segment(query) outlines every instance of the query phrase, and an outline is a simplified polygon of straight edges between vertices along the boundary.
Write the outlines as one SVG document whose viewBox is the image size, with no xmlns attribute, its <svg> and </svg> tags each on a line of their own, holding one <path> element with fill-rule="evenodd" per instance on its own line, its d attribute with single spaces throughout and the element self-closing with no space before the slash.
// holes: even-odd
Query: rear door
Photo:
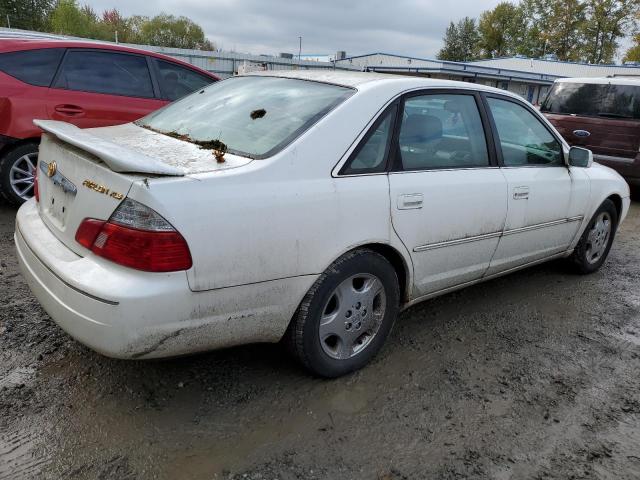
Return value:
<svg viewBox="0 0 640 480">
<path fill-rule="evenodd" d="M 47 103 L 48 114 L 51 119 L 64 121 L 85 128 L 105 126 L 125 123 L 136 120 L 167 103 L 157 97 L 157 90 L 154 86 L 147 56 L 120 52 L 95 49 L 68 49 L 48 94 Z"/>
<path fill-rule="evenodd" d="M 411 255 L 414 267 L 414 297 L 418 297 L 481 278 L 488 266 L 502 233 L 507 213 L 507 187 L 505 179 L 495 161 L 493 149 L 488 148 L 487 139 L 491 134 L 484 112 L 480 108 L 480 96 L 474 93 L 455 90 L 437 92 L 429 90 L 407 97 L 403 103 L 393 171 L 389 174 L 392 225 Z"/>
</svg>

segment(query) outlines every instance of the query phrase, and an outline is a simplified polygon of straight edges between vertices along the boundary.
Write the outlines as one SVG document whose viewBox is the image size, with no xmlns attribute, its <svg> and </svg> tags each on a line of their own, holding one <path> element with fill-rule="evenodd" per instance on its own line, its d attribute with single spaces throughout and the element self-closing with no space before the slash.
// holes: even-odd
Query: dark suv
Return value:
<svg viewBox="0 0 640 480">
<path fill-rule="evenodd" d="M 220 79 L 209 72 L 166 56 L 113 44 L 83 41 L 0 39 L 0 195 L 12 204 L 20 204 L 33 195 L 33 182 L 41 131 L 33 123 L 33 119 L 50 119 L 63 121 L 85 128 L 122 124 L 135 120 L 177 99 Z"/>
<path fill-rule="evenodd" d="M 618 78 L 572 78 L 556 80 L 540 109 L 564 137 L 569 144 L 590 149 L 594 155 L 594 160 L 618 171 L 631 186 L 640 186 L 640 79 Z"/>
</svg>

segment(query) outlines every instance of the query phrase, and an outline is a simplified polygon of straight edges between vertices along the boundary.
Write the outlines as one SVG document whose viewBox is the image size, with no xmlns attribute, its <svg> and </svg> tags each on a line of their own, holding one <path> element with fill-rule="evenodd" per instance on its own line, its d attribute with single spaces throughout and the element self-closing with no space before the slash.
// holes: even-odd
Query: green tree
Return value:
<svg viewBox="0 0 640 480">
<path fill-rule="evenodd" d="M 575 61 L 581 58 L 584 30 L 585 24 L 587 20 L 585 3 L 580 0 L 534 0 L 529 3 L 533 10 L 528 14 L 533 16 L 532 28 L 537 29 L 536 33 L 543 44 L 543 53 L 554 53 L 558 59 L 564 61 Z"/>
<path fill-rule="evenodd" d="M 475 21 L 476 20 L 469 17 L 465 17 L 456 24 L 451 22 L 445 33 L 444 41 L 444 45 L 437 55 L 437 59 L 452 61 L 467 61 L 477 58 L 479 36 Z"/>
<path fill-rule="evenodd" d="M 619 46 L 619 39 L 631 33 L 635 26 L 640 6 L 640 0 L 586 0 L 587 19 L 583 29 L 584 42 L 583 51 L 583 58 L 590 63 L 612 63 Z"/>
<path fill-rule="evenodd" d="M 501 2 L 492 10 L 486 11 L 481 14 L 478 26 L 480 38 L 479 44 L 484 56 L 491 58 L 513 55 L 519 52 L 519 48 L 523 44 L 526 31 L 526 20 L 520 7 L 509 2 Z"/>
<path fill-rule="evenodd" d="M 201 27 L 188 18 L 183 16 L 177 17 L 168 14 L 162 13 L 142 23 L 140 27 L 142 40 L 147 44 L 179 48 L 206 49 L 213 50 L 213 45 L 205 36 Z"/>
<path fill-rule="evenodd" d="M 94 11 L 87 7 L 80 7 L 75 0 L 58 0 L 53 10 L 50 15 L 49 21 L 51 29 L 54 33 L 82 37 L 90 37 L 97 32 L 97 17 Z"/>
<path fill-rule="evenodd" d="M 46 30 L 48 26 L 48 17 L 53 7 L 53 0 L 0 0 L 0 26 L 41 31 Z"/>
</svg>

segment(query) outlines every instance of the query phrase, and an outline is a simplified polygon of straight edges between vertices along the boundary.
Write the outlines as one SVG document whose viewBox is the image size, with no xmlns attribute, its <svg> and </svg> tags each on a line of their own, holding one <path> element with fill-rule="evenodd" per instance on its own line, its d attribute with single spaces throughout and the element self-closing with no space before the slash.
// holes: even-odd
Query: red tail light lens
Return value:
<svg viewBox="0 0 640 480">
<path fill-rule="evenodd" d="M 86 218 L 81 224 L 76 233 L 76 240 L 97 255 L 121 265 L 140 270 L 152 272 L 166 272 L 186 270 L 192 267 L 192 260 L 188 246 L 184 238 L 163 218 L 153 210 L 133 200 L 126 199 L 107 222 L 101 220 Z M 121 219 L 126 219 L 126 225 L 121 223 Z M 135 228 L 141 226 L 147 228 Z"/>
<path fill-rule="evenodd" d="M 91 249 L 96 238 L 102 229 L 106 222 L 102 220 L 87 218 L 80 224 L 75 236 L 76 241 L 86 248 Z"/>
</svg>

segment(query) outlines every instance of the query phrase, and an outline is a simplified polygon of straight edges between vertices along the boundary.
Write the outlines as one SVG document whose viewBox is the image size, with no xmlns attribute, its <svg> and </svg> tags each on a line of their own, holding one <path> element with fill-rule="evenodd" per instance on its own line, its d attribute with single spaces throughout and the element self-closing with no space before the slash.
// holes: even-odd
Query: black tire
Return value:
<svg viewBox="0 0 640 480">
<path fill-rule="evenodd" d="M 608 199 L 602 203 L 589 222 L 570 258 L 572 265 L 573 263 L 574 270 L 581 274 L 588 274 L 597 271 L 602 265 L 607 257 L 616 233 L 618 222 L 618 213 L 614 203 Z M 590 260 L 589 256 L 591 242 L 589 236 L 595 226 L 597 221 L 603 214 L 609 217 L 611 222 L 611 228 L 606 243 L 602 244 L 604 249 L 597 259 Z"/>
<path fill-rule="evenodd" d="M 288 329 L 284 339 L 288 347 L 297 359 L 311 372 L 322 377 L 334 378 L 362 368 L 378 353 L 387 338 L 398 315 L 400 299 L 399 283 L 394 267 L 381 255 L 368 249 L 357 249 L 344 255 L 333 263 L 317 280 L 303 299 Z M 367 282 L 379 280 L 382 285 L 375 283 L 377 291 L 384 292 L 384 298 L 380 294 L 372 300 L 370 312 L 358 302 L 353 307 L 354 328 L 357 324 L 358 333 L 354 330 L 344 334 L 353 336 L 362 335 L 351 346 L 348 351 L 361 348 L 349 358 L 334 358 L 326 351 L 330 349 L 330 336 L 323 341 L 320 334 L 321 319 L 329 306 L 330 302 L 335 301 L 337 288 L 350 282 L 360 282 L 358 275 L 363 275 Z M 336 312 L 336 327 L 344 321 L 344 330 L 348 328 L 348 321 Z M 357 295 L 357 283 L 352 283 L 351 287 Z M 345 301 L 341 308 L 350 308 Z M 366 292 L 364 283 L 361 291 Z M 384 307 L 379 306 L 384 300 Z M 374 306 L 377 298 L 378 305 Z"/>
<path fill-rule="evenodd" d="M 35 143 L 26 143 L 15 147 L 4 154 L 0 159 L 0 196 L 8 203 L 15 206 L 19 206 L 26 201 L 26 198 L 20 197 L 11 184 L 11 170 L 12 166 L 26 155 L 30 155 L 35 154 L 37 159 L 38 145 Z M 33 195 L 33 188 L 30 189 L 31 195 Z"/>
</svg>

